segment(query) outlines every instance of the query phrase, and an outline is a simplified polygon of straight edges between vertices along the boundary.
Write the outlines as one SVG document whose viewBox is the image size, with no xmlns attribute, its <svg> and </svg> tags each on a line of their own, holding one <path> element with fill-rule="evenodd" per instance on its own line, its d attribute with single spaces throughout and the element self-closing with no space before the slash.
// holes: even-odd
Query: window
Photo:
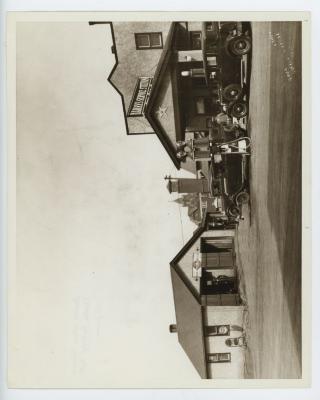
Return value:
<svg viewBox="0 0 320 400">
<path fill-rule="evenodd" d="M 229 336 L 230 334 L 230 325 L 213 325 L 211 326 L 206 326 L 205 329 L 205 336 Z"/>
<path fill-rule="evenodd" d="M 136 33 L 135 36 L 136 49 L 140 50 L 147 49 L 160 49 L 163 47 L 162 34 L 161 32 L 158 32 L 154 33 Z"/>
<path fill-rule="evenodd" d="M 195 99 L 194 97 L 195 107 L 195 111 L 197 115 L 211 115 L 215 114 L 219 112 L 221 107 L 216 103 L 214 98 L 206 97 L 196 97 Z"/>
<path fill-rule="evenodd" d="M 196 50 L 200 50 L 201 48 L 201 31 L 191 31 L 190 34 L 190 39 L 191 49 Z"/>
<path fill-rule="evenodd" d="M 217 66 L 217 60 L 216 56 L 209 56 L 205 59 L 207 59 L 207 65 L 210 66 Z"/>
<path fill-rule="evenodd" d="M 205 105 L 204 98 L 197 98 L 195 99 L 196 113 L 199 114 L 205 114 Z"/>
<path fill-rule="evenodd" d="M 211 113 L 212 105 L 212 100 L 208 97 L 198 97 L 193 100 L 195 100 L 196 114 L 200 115 L 209 114 Z"/>
<path fill-rule="evenodd" d="M 218 363 L 231 362 L 231 353 L 213 353 L 207 355 L 207 361 L 210 363 Z"/>
</svg>

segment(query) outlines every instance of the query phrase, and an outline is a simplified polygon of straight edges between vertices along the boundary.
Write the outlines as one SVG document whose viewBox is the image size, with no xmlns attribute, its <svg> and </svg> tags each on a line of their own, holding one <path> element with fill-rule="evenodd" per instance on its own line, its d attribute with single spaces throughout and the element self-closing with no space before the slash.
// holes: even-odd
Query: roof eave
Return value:
<svg viewBox="0 0 320 400">
<path fill-rule="evenodd" d="M 209 215 L 210 214 L 206 213 L 203 216 L 201 223 L 194 233 L 192 237 L 190 239 L 182 248 L 179 252 L 170 263 L 171 267 L 172 266 L 176 265 L 187 252 L 194 243 L 201 235 L 206 229 L 207 222 Z"/>
<path fill-rule="evenodd" d="M 145 116 L 148 121 L 172 160 L 176 168 L 179 169 L 181 168 L 181 161 L 177 158 L 175 149 L 173 147 L 167 136 L 161 127 L 158 125 L 151 112 L 158 92 L 159 87 L 161 83 L 163 75 L 166 69 L 168 63 L 170 59 L 171 53 L 172 40 L 174 35 L 176 24 L 175 22 L 172 22 L 169 31 L 165 45 L 159 61 L 158 66 L 156 70 L 154 75 L 152 87 L 149 99 L 145 109 Z"/>
</svg>

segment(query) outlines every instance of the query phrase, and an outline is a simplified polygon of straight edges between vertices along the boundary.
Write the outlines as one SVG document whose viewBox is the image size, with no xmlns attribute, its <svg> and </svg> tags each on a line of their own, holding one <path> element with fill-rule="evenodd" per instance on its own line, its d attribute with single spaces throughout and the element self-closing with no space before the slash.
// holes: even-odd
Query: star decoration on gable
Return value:
<svg viewBox="0 0 320 400">
<path fill-rule="evenodd" d="M 166 106 L 159 106 L 158 110 L 156 111 L 156 115 L 157 114 L 159 119 L 162 119 L 163 117 L 167 117 L 167 111 L 168 107 Z"/>
</svg>

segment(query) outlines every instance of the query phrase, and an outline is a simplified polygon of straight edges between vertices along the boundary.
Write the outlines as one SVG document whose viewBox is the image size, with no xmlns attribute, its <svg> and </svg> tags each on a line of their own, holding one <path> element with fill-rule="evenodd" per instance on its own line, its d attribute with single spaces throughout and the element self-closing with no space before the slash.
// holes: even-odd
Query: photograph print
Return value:
<svg viewBox="0 0 320 400">
<path fill-rule="evenodd" d="M 13 387 L 151 387 L 200 387 L 207 382 L 254 379 L 303 379 L 302 323 L 305 311 L 302 307 L 302 65 L 303 21 L 267 21 L 214 18 L 214 13 L 207 13 L 211 20 L 164 20 L 110 20 L 95 16 L 84 21 L 16 21 L 16 159 L 17 265 L 12 282 L 12 300 L 9 304 L 9 375 Z"/>
<path fill-rule="evenodd" d="M 186 209 L 188 216 L 195 226 L 193 234 L 170 262 L 170 270 L 176 319 L 169 326 L 169 331 L 177 336 L 177 341 L 201 378 L 301 378 L 301 94 L 301 22 L 184 21 L 180 22 L 117 22 L 111 24 L 116 64 L 109 80 L 122 97 L 128 134 L 156 133 L 177 170 L 188 171 L 193 177 L 174 174 L 165 175 L 166 187 L 173 200 Z"/>
</svg>

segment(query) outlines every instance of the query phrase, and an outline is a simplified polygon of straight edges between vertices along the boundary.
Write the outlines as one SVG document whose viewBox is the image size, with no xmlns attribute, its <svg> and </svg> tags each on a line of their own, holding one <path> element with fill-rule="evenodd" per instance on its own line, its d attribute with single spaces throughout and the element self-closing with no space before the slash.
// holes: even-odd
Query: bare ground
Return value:
<svg viewBox="0 0 320 400">
<path fill-rule="evenodd" d="M 282 22 L 268 23 L 259 22 L 252 24 L 253 47 L 251 81 L 249 130 L 252 140 L 252 152 L 250 170 L 251 205 L 244 212 L 246 219 L 239 225 L 237 246 L 239 253 L 241 273 L 244 280 L 245 294 L 249 310 L 247 332 L 249 345 L 246 360 L 247 378 L 301 378 L 301 24 L 294 22 Z"/>
</svg>

